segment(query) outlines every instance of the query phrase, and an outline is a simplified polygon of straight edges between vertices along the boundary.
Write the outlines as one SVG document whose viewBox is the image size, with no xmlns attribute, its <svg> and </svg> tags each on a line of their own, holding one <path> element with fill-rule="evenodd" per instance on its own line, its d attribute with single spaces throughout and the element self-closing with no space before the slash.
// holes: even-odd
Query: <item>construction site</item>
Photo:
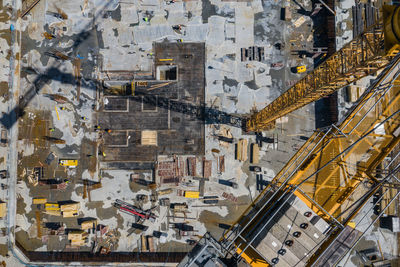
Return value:
<svg viewBox="0 0 400 267">
<path fill-rule="evenodd" d="M 0 23 L 0 257 L 0 266 L 177 266 L 181 267 L 310 266 L 400 266 L 400 77 L 400 3 L 396 1 L 312 0 L 204 0 L 200 1 L 180 0 L 3 0 L 1 4 Z"/>
</svg>

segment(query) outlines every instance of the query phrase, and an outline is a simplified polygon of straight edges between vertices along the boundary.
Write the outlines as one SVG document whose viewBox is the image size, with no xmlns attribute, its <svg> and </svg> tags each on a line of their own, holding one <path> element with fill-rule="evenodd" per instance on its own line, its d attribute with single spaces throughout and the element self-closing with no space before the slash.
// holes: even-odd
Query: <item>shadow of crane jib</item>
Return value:
<svg viewBox="0 0 400 267">
<path fill-rule="evenodd" d="M 186 114 L 195 119 L 203 121 L 207 124 L 224 124 L 236 127 L 241 128 L 244 120 L 238 116 L 232 115 L 210 107 L 206 107 L 202 104 L 196 105 L 191 103 L 183 102 L 144 92 L 137 92 L 137 96 L 130 96 L 129 98 L 138 102 L 156 106 L 176 112 Z M 3 115 L 0 121 L 8 130 L 15 124 L 18 119 L 24 115 L 26 108 L 32 100 L 41 90 L 45 85 L 50 83 L 53 80 L 61 82 L 63 84 L 67 84 L 76 85 L 76 80 L 73 74 L 61 72 L 57 67 L 59 66 L 54 66 L 46 71 L 44 74 L 38 74 L 30 87 L 26 92 L 24 96 L 19 98 L 18 105 L 9 113 Z M 82 77 L 82 81 L 81 86 L 95 91 L 97 88 L 101 88 L 101 84 L 99 81 Z M 14 111 L 15 115 L 10 114 Z"/>
</svg>

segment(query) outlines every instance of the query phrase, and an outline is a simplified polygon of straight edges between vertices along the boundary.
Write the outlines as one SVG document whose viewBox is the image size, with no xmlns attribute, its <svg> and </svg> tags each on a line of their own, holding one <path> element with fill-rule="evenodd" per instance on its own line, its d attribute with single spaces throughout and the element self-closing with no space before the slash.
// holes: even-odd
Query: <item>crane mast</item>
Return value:
<svg viewBox="0 0 400 267">
<path fill-rule="evenodd" d="M 246 122 L 246 130 L 256 132 L 268 129 L 274 126 L 275 120 L 287 114 L 334 92 L 355 81 L 368 75 L 376 74 L 381 69 L 387 65 L 393 57 L 399 52 L 400 34 L 400 8 L 392 6 L 383 6 L 383 12 L 375 12 L 372 21 L 376 22 L 372 25 L 365 25 L 365 31 L 331 56 L 262 110 L 252 115 Z"/>
</svg>

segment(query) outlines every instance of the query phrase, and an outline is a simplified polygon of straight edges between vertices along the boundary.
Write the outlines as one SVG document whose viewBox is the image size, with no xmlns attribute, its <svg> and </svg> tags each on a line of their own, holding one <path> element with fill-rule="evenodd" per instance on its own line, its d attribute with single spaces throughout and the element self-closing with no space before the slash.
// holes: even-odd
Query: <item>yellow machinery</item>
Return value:
<svg viewBox="0 0 400 267">
<path fill-rule="evenodd" d="M 377 72 L 385 67 L 376 80 L 361 97 L 357 104 L 341 122 L 329 128 L 315 132 L 225 235 L 219 242 L 233 257 L 245 259 L 251 266 L 268 266 L 276 264 L 283 266 L 335 266 L 344 255 L 349 250 L 360 240 L 362 233 L 356 229 L 366 221 L 357 216 L 362 209 L 371 217 L 371 208 L 365 207 L 375 193 L 380 192 L 387 193 L 390 187 L 395 188 L 400 182 L 395 175 L 399 168 L 390 166 L 393 160 L 388 163 L 384 161 L 400 140 L 400 56 L 396 56 L 400 42 L 400 7 L 384 6 L 383 11 L 383 20 L 377 19 L 378 23 L 367 29 L 363 34 L 346 45 L 260 112 L 253 115 L 246 123 L 247 131 L 260 131 L 271 127 L 276 119 L 284 115 L 333 92 L 358 79 Z M 314 228 L 317 220 L 326 227 L 313 236 L 306 232 L 308 227 Z M 291 247 L 293 243 L 305 250 L 304 255 L 296 257 Z M 369 226 L 373 224 L 400 193 L 398 189 L 396 193 Z M 311 215 L 317 219 L 312 221 L 306 218 Z M 293 213 L 298 214 L 291 220 L 287 221 Z M 300 222 L 307 222 L 307 226 L 302 228 Z M 307 243 L 312 243 L 312 247 L 307 248 Z M 301 207 L 307 212 L 300 212 Z"/>
<path fill-rule="evenodd" d="M 45 203 L 45 210 L 48 211 L 59 211 L 60 209 L 60 208 L 59 204 L 55 203 Z"/>
<path fill-rule="evenodd" d="M 199 193 L 201 192 L 195 191 L 185 191 L 184 194 L 185 197 L 188 198 L 197 198 L 195 199 L 199 198 Z"/>
<path fill-rule="evenodd" d="M 299 259 L 299 266 L 323 266 L 330 259 L 330 246 L 346 231 L 344 236 L 351 235 L 357 226 L 362 225 L 362 221 L 353 220 L 366 203 L 371 202 L 371 197 L 377 192 L 400 184 L 390 167 L 391 163 L 383 164 L 385 159 L 400 140 L 400 54 L 386 68 L 361 98 L 356 106 L 341 123 L 323 131 L 316 131 L 296 154 L 278 174 L 271 183 L 257 198 L 220 242 L 224 244 L 253 266 L 268 266 L 273 259 L 261 251 L 264 247 L 260 245 L 260 239 L 270 239 L 265 244 L 276 238 L 275 243 L 282 242 L 278 247 L 284 247 L 284 238 L 280 240 L 274 231 L 263 238 L 260 234 L 287 215 L 285 213 L 288 208 L 289 200 L 298 199 L 296 206 L 301 202 L 313 214 L 321 219 L 330 227 L 324 239 L 316 245 L 316 249 L 308 251 L 306 259 Z M 285 232 L 287 237 L 293 239 L 295 223 Z M 393 199 L 400 195 L 398 190 Z M 303 214 L 298 214 L 299 221 Z M 353 241 L 347 246 L 352 247 Z"/>
<path fill-rule="evenodd" d="M 68 159 L 60 159 L 59 161 L 59 165 L 64 166 L 70 167 L 73 168 L 77 166 L 78 164 L 78 160 Z"/>
<path fill-rule="evenodd" d="M 295 68 L 295 72 L 298 73 L 302 73 L 306 72 L 307 69 L 306 66 L 302 65 L 303 66 L 298 66 Z"/>
<path fill-rule="evenodd" d="M 383 70 L 342 121 L 328 128 L 316 131 L 291 159 L 218 242 L 202 240 L 206 244 L 201 251 L 211 247 L 217 249 L 219 254 L 231 259 L 238 260 L 243 259 L 252 266 L 315 266 L 320 267 L 337 265 L 344 255 L 358 243 L 364 232 L 371 228 L 400 194 L 400 180 L 397 176 L 400 166 L 392 166 L 400 152 L 391 159 L 388 154 L 400 143 L 400 55 L 397 55 L 400 39 L 400 7 L 384 6 L 383 11 L 384 20 L 377 19 L 378 23 L 368 29 L 360 36 L 341 49 L 263 110 L 251 117 L 247 122 L 247 131 L 260 131 L 271 126 L 276 119 L 288 113 L 331 93 L 360 78 Z M 376 217 L 372 207 L 367 205 L 378 191 L 382 196 L 375 202 L 382 207 Z M 201 255 L 197 253 L 193 258 L 187 257 L 180 266 L 189 266 Z M 389 192 L 392 194 L 386 204 L 382 201 Z"/>
<path fill-rule="evenodd" d="M 375 18 L 378 23 L 366 29 L 361 35 L 354 39 L 330 57 L 302 79 L 280 96 L 262 110 L 254 114 L 246 123 L 246 131 L 261 131 L 272 127 L 277 119 L 297 109 L 315 101 L 323 97 L 331 94 L 335 91 L 365 76 L 376 74 L 377 71 L 387 65 L 395 54 L 399 51 L 400 35 L 400 8 L 392 6 L 383 6 L 383 19 Z"/>
</svg>

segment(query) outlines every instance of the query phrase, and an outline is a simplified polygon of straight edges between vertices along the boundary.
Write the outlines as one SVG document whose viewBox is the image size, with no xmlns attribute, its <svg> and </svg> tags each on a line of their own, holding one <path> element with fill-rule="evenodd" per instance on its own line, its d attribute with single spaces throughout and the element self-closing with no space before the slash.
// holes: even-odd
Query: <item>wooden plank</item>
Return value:
<svg viewBox="0 0 400 267">
<path fill-rule="evenodd" d="M 203 177 L 205 178 L 209 178 L 211 175 L 212 166 L 212 162 L 209 160 L 203 160 Z"/>
<path fill-rule="evenodd" d="M 194 157 L 190 157 L 186 160 L 188 160 L 188 175 L 191 176 L 197 176 L 196 167 L 196 158 Z"/>
<path fill-rule="evenodd" d="M 251 159 L 253 164 L 255 164 L 259 163 L 259 148 L 257 144 L 255 143 L 253 143 L 251 148 L 252 150 Z"/>
<path fill-rule="evenodd" d="M 225 161 L 224 156 L 219 156 L 219 172 L 221 173 L 225 172 Z"/>
<path fill-rule="evenodd" d="M 146 145 L 157 146 L 157 131 L 155 131 L 145 130 L 141 132 L 141 145 Z"/>
<path fill-rule="evenodd" d="M 39 211 L 35 211 L 36 218 L 37 228 L 37 238 L 41 239 L 42 235 L 41 222 L 40 213 Z"/>
<path fill-rule="evenodd" d="M 84 180 L 83 193 L 83 199 L 86 199 L 87 197 L 87 184 Z"/>
<path fill-rule="evenodd" d="M 81 60 L 79 58 L 75 58 L 73 62 L 74 68 L 74 75 L 76 80 L 77 90 L 77 94 L 76 99 L 78 102 L 80 98 L 81 80 L 80 70 L 81 68 Z"/>
<path fill-rule="evenodd" d="M 237 145 L 237 151 L 236 156 L 237 160 L 242 161 L 246 161 L 247 159 L 247 147 L 248 143 L 247 139 L 240 139 Z"/>
<path fill-rule="evenodd" d="M 145 235 L 142 235 L 141 238 L 141 252 L 148 252 L 147 239 Z"/>
<path fill-rule="evenodd" d="M 154 241 L 152 236 L 147 236 L 148 246 L 149 248 L 149 252 L 155 252 L 155 250 Z"/>
</svg>

